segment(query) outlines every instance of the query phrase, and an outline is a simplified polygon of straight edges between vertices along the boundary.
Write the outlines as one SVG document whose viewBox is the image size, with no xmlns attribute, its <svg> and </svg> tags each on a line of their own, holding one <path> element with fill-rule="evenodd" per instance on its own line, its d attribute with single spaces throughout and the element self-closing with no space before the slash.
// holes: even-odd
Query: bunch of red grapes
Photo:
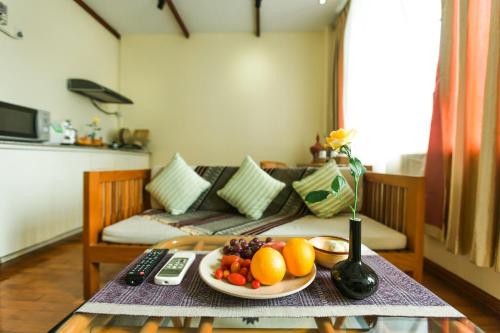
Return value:
<svg viewBox="0 0 500 333">
<path fill-rule="evenodd" d="M 229 245 L 224 246 L 223 251 L 223 255 L 235 255 L 239 256 L 244 259 L 252 259 L 253 255 L 266 243 L 270 243 L 274 240 L 270 237 L 267 237 L 265 243 L 257 238 L 253 238 L 249 243 L 244 239 L 231 239 Z"/>
</svg>

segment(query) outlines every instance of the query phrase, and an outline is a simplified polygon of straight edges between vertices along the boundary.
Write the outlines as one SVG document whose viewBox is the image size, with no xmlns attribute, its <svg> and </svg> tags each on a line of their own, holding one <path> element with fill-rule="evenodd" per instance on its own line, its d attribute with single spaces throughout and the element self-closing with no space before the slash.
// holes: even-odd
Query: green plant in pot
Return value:
<svg viewBox="0 0 500 333">
<path fill-rule="evenodd" d="M 349 221 L 350 225 L 349 238 L 349 255 L 347 259 L 334 265 L 331 271 L 331 276 L 335 285 L 345 297 L 355 299 L 363 299 L 373 294 L 378 288 L 379 281 L 377 275 L 372 268 L 363 262 L 361 256 L 361 219 L 357 217 L 358 199 L 358 191 L 359 183 L 366 170 L 362 163 L 357 157 L 353 156 L 350 145 L 355 134 L 354 130 L 339 129 L 330 133 L 326 140 L 328 144 L 336 151 L 348 156 L 350 172 L 354 180 L 354 202 L 349 206 L 352 212 L 352 217 Z M 337 197 L 342 200 L 340 192 L 343 187 L 348 186 L 345 178 L 340 175 L 336 175 L 332 180 L 331 186 L 330 190 L 326 190 L 312 191 L 306 195 L 305 200 L 310 203 L 320 202 L 331 196 Z"/>
</svg>

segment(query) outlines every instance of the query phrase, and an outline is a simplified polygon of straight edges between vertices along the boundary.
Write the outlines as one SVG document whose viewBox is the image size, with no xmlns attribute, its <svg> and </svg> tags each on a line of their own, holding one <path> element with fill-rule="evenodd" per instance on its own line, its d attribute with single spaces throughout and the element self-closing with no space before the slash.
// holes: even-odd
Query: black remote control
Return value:
<svg viewBox="0 0 500 333">
<path fill-rule="evenodd" d="M 137 286 L 141 284 L 147 277 L 164 256 L 168 253 L 168 249 L 153 249 L 142 258 L 141 261 L 134 265 L 130 271 L 128 271 L 125 277 L 125 282 L 130 286 Z"/>
</svg>

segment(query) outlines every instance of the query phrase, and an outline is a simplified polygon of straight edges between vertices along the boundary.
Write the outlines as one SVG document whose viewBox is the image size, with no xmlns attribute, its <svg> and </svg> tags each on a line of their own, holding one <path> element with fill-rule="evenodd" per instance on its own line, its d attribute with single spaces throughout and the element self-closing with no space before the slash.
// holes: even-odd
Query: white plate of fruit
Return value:
<svg viewBox="0 0 500 333">
<path fill-rule="evenodd" d="M 199 267 L 199 273 L 203 281 L 212 288 L 226 294 L 242 298 L 253 299 L 269 299 L 287 296 L 298 292 L 304 289 L 312 283 L 316 275 L 316 267 L 314 263 L 315 253 L 313 248 L 305 238 L 293 238 L 286 241 L 288 242 L 276 241 L 269 237 L 264 241 L 257 238 L 250 239 L 233 239 L 225 246 L 208 253 L 202 260 Z"/>
</svg>

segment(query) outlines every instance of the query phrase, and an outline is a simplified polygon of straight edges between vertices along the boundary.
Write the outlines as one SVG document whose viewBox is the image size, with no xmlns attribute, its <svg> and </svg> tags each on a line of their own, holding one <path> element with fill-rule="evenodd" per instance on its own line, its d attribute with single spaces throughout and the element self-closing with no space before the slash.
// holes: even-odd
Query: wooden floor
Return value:
<svg viewBox="0 0 500 333">
<path fill-rule="evenodd" d="M 0 265 L 0 332 L 27 332 L 31 333 L 45 332 L 57 323 L 83 302 L 82 295 L 82 247 L 80 241 L 80 236 L 76 236 L 55 245 Z M 474 300 L 466 297 L 459 292 L 450 288 L 446 283 L 435 276 L 425 273 L 423 284 L 467 316 L 486 332 L 500 332 L 500 318 L 496 318 L 490 311 Z M 103 265 L 103 280 L 111 278 L 123 265 Z"/>
</svg>

